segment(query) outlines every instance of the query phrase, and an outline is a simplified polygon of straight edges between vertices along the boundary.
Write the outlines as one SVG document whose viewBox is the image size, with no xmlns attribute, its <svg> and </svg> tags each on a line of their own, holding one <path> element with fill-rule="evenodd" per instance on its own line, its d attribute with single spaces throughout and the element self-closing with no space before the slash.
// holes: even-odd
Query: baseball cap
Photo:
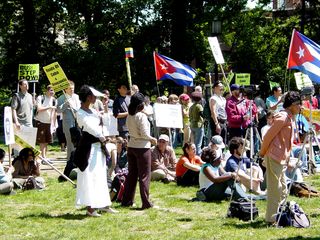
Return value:
<svg viewBox="0 0 320 240">
<path fill-rule="evenodd" d="M 211 138 L 211 143 L 216 145 L 220 148 L 225 148 L 225 145 L 221 136 L 220 135 L 216 135 Z"/>
<path fill-rule="evenodd" d="M 230 87 L 231 92 L 232 91 L 241 89 L 239 88 L 241 87 L 237 84 L 232 84 Z"/>
<path fill-rule="evenodd" d="M 188 95 L 184 93 L 180 95 L 180 99 L 184 101 L 186 101 L 190 99 L 189 95 Z"/>
<path fill-rule="evenodd" d="M 169 138 L 168 135 L 164 134 L 162 134 L 159 136 L 159 140 L 166 140 L 164 141 L 169 142 Z"/>
</svg>

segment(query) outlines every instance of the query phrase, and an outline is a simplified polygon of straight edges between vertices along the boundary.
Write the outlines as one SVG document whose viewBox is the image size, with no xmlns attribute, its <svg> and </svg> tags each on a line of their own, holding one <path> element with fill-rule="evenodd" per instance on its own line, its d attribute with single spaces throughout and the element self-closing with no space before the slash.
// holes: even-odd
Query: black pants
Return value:
<svg viewBox="0 0 320 240">
<path fill-rule="evenodd" d="M 199 184 L 199 172 L 193 171 L 189 169 L 188 169 L 186 173 L 183 176 L 177 177 L 177 185 L 180 186 L 198 186 Z"/>
</svg>

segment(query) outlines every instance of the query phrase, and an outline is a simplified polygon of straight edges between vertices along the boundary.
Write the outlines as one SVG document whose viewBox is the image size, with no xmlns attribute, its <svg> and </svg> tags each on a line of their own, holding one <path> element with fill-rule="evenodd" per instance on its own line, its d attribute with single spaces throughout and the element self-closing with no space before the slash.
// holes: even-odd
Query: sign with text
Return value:
<svg viewBox="0 0 320 240">
<path fill-rule="evenodd" d="M 174 128 L 183 128 L 183 122 L 181 105 L 165 104 L 154 103 L 154 112 L 156 125 L 157 127 Z"/>
<path fill-rule="evenodd" d="M 5 140 L 5 144 L 7 145 L 14 144 L 15 142 L 14 136 L 14 132 L 12 116 L 12 111 L 11 107 L 6 106 L 4 109 L 4 126 Z"/>
<path fill-rule="evenodd" d="M 43 68 L 53 88 L 55 92 L 61 91 L 69 87 L 69 83 L 67 78 L 63 70 L 60 66 L 58 62 L 55 62 L 51 64 L 44 67 Z"/>
<path fill-rule="evenodd" d="M 313 84 L 311 80 L 308 75 L 304 74 L 300 72 L 296 72 L 295 74 L 294 72 L 295 82 L 296 80 L 297 89 L 301 90 L 302 88 L 307 87 L 312 87 L 313 85 Z"/>
<path fill-rule="evenodd" d="M 240 86 L 249 86 L 250 84 L 250 74 L 248 73 L 240 73 L 236 74 L 236 76 L 235 83 L 239 85 Z"/>
<path fill-rule="evenodd" d="M 39 80 L 39 64 L 19 64 L 18 75 L 18 79 L 19 81 L 23 79 L 24 79 L 30 82 L 38 82 Z"/>
<path fill-rule="evenodd" d="M 209 44 L 213 54 L 216 64 L 223 64 L 225 63 L 224 58 L 222 54 L 219 42 L 217 37 L 208 37 Z"/>
</svg>

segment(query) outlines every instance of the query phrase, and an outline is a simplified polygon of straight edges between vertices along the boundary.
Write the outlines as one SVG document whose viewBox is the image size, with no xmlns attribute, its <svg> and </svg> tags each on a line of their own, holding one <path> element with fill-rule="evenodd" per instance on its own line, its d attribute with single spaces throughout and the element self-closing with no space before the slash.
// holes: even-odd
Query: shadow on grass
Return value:
<svg viewBox="0 0 320 240">
<path fill-rule="evenodd" d="M 263 220 L 259 220 L 251 222 L 250 221 L 246 222 L 244 222 L 240 220 L 239 219 L 237 223 L 225 223 L 224 225 L 233 227 L 241 229 L 244 229 L 249 227 L 254 228 L 258 228 L 256 229 L 262 228 L 266 228 L 268 227 L 267 223 Z"/>
<path fill-rule="evenodd" d="M 296 237 L 281 238 L 277 239 L 280 240 L 317 240 L 320 238 L 318 237 L 309 237 L 295 236 Z"/>
<path fill-rule="evenodd" d="M 20 218 L 20 219 L 37 218 L 54 219 L 59 219 L 59 218 L 67 220 L 81 220 L 89 217 L 83 214 L 73 214 L 69 213 L 58 215 L 51 215 L 46 213 L 42 213 L 40 214 L 34 214 L 26 215 L 18 218 Z"/>
<path fill-rule="evenodd" d="M 192 218 L 178 218 L 175 220 L 182 222 L 191 222 L 192 220 Z"/>
</svg>

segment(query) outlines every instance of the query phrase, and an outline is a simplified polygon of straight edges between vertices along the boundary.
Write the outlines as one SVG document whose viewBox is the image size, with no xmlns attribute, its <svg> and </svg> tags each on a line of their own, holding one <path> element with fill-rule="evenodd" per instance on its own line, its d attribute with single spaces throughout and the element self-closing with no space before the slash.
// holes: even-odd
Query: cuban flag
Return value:
<svg viewBox="0 0 320 240">
<path fill-rule="evenodd" d="M 193 79 L 195 78 L 196 74 L 196 70 L 187 65 L 183 64 L 163 55 L 157 54 L 159 53 L 154 52 L 154 62 L 156 75 L 156 79 L 159 80 L 163 80 L 168 79 L 173 80 L 176 84 L 184 86 L 193 86 Z"/>
<path fill-rule="evenodd" d="M 316 83 L 320 83 L 320 46 L 305 36 L 294 29 L 293 32 L 289 52 L 287 66 L 288 69 L 296 69 L 308 75 L 311 80 Z"/>
</svg>

